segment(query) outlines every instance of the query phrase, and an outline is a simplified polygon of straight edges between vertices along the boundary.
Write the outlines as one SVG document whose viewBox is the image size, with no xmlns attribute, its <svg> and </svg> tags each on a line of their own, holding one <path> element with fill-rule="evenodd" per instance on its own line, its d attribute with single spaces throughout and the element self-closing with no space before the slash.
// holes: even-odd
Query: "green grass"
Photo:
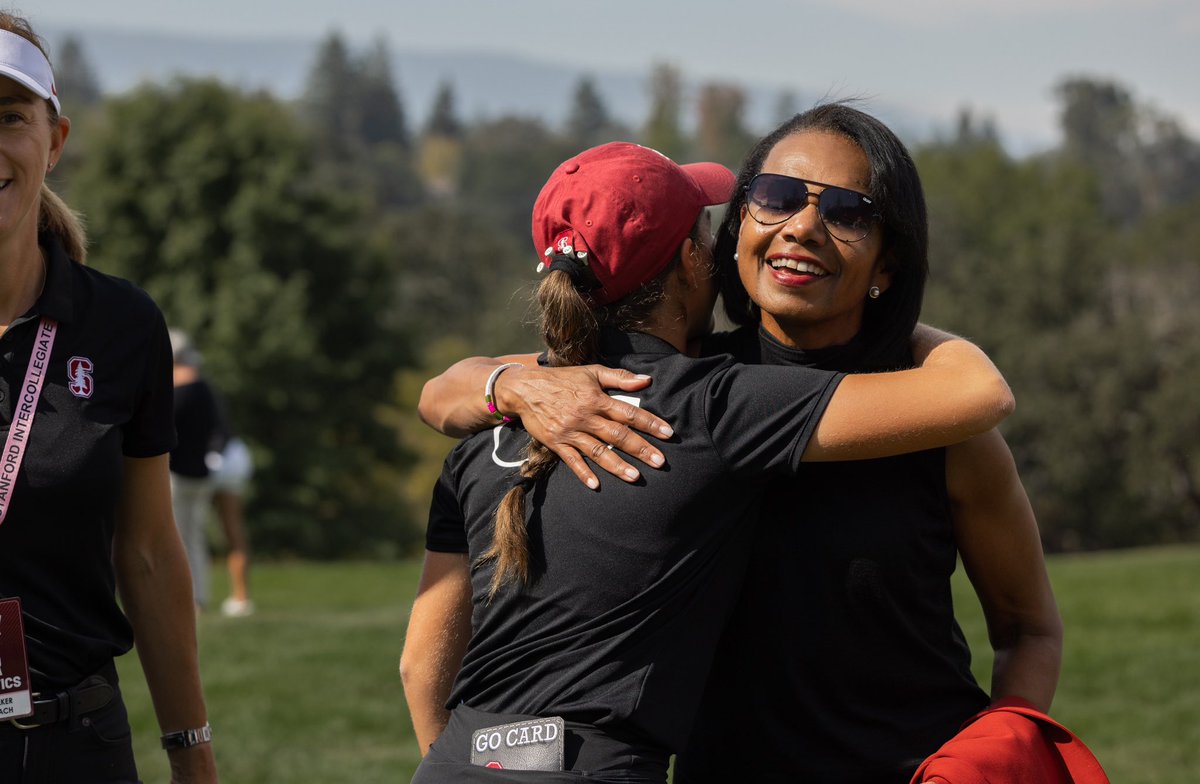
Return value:
<svg viewBox="0 0 1200 784">
<path fill-rule="evenodd" d="M 201 661 L 222 780 L 234 784 L 406 782 L 419 761 L 396 669 L 405 625 L 419 570 L 419 562 L 397 563 L 259 564 L 253 572 L 253 593 L 259 612 L 246 619 L 226 619 L 210 610 L 200 620 Z M 1181 547 L 1053 558 L 1049 564 L 1067 629 L 1064 671 L 1052 713 L 1081 736 L 1117 783 L 1195 784 L 1200 774 L 1200 547 Z M 134 727 L 140 768 L 147 784 L 168 781 L 165 756 L 157 747 L 157 729 L 135 655 L 119 662 Z M 976 673 L 986 685 L 992 661 L 978 607 L 966 580 L 955 580 L 960 617 L 976 655 Z M 217 568 L 212 592 L 219 602 L 225 591 Z"/>
<path fill-rule="evenodd" d="M 1054 557 L 1047 564 L 1065 625 L 1063 670 L 1051 714 L 1074 732 L 1090 747 L 1115 783 L 1194 784 L 1200 780 L 1200 548 L 1194 546 L 1124 551 Z M 955 583 L 957 611 L 975 653 L 974 670 L 982 684 L 990 682 L 991 654 L 978 605 L 966 579 L 959 573 Z"/>
<path fill-rule="evenodd" d="M 407 782 L 419 760 L 397 670 L 407 617 L 419 574 L 419 562 L 398 563 L 264 564 L 253 567 L 251 588 L 258 612 L 248 618 L 226 619 L 212 609 L 201 616 L 199 630 L 202 673 L 222 781 L 234 784 L 332 782 Z M 121 660 L 122 683 L 134 727 L 139 768 L 147 784 L 169 781 L 165 755 L 157 746 L 157 729 L 136 655 Z M 214 578 L 214 605 L 225 595 L 225 585 Z"/>
</svg>

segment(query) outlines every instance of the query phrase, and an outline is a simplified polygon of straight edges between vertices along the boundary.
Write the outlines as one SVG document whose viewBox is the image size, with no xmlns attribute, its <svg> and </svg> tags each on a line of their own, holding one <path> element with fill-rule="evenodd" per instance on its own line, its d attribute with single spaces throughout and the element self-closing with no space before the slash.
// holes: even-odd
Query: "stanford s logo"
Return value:
<svg viewBox="0 0 1200 784">
<path fill-rule="evenodd" d="M 92 375 L 94 364 L 91 360 L 85 357 L 75 356 L 68 361 L 68 369 L 69 389 L 76 397 L 85 398 L 90 398 L 94 390 L 94 383 Z"/>
<path fill-rule="evenodd" d="M 559 234 L 555 239 L 553 245 L 555 252 L 561 255 L 570 255 L 573 251 L 573 232 L 568 230 Z"/>
</svg>

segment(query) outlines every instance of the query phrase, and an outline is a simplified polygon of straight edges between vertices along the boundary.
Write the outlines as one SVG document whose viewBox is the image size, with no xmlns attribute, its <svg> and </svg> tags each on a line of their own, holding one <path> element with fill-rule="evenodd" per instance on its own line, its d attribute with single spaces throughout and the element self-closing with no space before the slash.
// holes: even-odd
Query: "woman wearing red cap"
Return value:
<svg viewBox="0 0 1200 784">
<path fill-rule="evenodd" d="M 919 763 L 992 699 L 1020 699 L 1046 710 L 1053 696 L 1061 657 L 1062 627 L 1046 572 L 1035 520 L 1003 439 L 993 431 L 951 447 L 881 460 L 813 465 L 768 486 L 746 583 L 720 647 L 695 730 L 676 766 L 676 781 L 789 781 L 806 778 L 879 784 L 907 782 Z M 878 120 L 848 106 L 830 103 L 795 116 L 751 150 L 718 235 L 715 253 L 725 308 L 742 329 L 706 339 L 703 353 L 729 352 L 743 362 L 814 367 L 858 373 L 913 366 L 910 337 L 918 319 L 927 271 L 927 222 L 920 180 L 905 146 Z M 612 371 L 531 369 L 505 375 L 500 407 L 511 406 L 529 428 L 569 455 L 582 479 L 596 482 L 577 450 L 613 472 L 638 474 L 615 453 L 592 448 L 599 438 L 652 465 L 659 452 L 630 431 L 627 423 L 651 432 L 659 421 L 604 394 L 580 416 L 558 402 L 591 400 L 582 383 L 561 387 L 570 372 L 594 387 L 597 375 L 628 390 L 635 382 Z M 996 654 L 990 696 L 971 676 L 969 651 L 954 618 L 949 581 L 960 554 L 981 601 Z M 496 360 L 469 360 L 428 385 L 421 406 L 426 420 L 461 427 L 480 421 L 463 380 L 487 372 Z M 880 218 L 866 233 L 846 231 L 836 223 L 837 211 L 866 194 L 877 204 Z"/>
<path fill-rule="evenodd" d="M 669 756 L 685 744 L 720 630 L 734 604 L 754 539 L 754 514 L 767 477 L 794 475 L 803 461 L 878 457 L 953 443 L 994 426 L 1012 407 L 1007 387 L 983 354 L 968 344 L 923 330 L 920 351 L 929 355 L 921 369 L 854 377 L 819 369 L 739 365 L 726 356 L 698 359 L 685 355 L 687 344 L 707 331 L 715 294 L 707 206 L 725 202 L 735 182 L 731 172 L 714 164 L 677 165 L 648 148 L 616 143 L 588 150 L 557 168 L 534 207 L 533 233 L 546 275 L 537 292 L 548 366 L 596 363 L 655 378 L 633 401 L 674 422 L 674 434 L 663 443 L 664 470 L 594 494 L 557 466 L 558 458 L 513 423 L 471 436 L 453 450 L 435 489 L 427 538 L 426 566 L 406 641 L 401 668 L 420 744 L 429 751 L 413 781 L 665 781 Z M 839 214 L 846 231 L 861 231 L 878 219 L 869 201 Z M 506 420 L 492 393 L 502 366 L 489 374 L 484 397 L 488 417 Z"/>
<path fill-rule="evenodd" d="M 172 520 L 167 457 L 172 445 L 171 354 L 164 318 L 151 300 L 131 284 L 84 267 L 86 241 L 79 221 L 43 181 L 62 154 L 71 124 L 60 112 L 51 66 L 38 39 L 24 19 L 0 12 L 0 355 L 0 437 L 5 441 L 0 461 L 0 782 L 95 782 L 131 784 L 138 781 L 129 726 L 112 659 L 137 645 L 170 758 L 173 782 L 216 782 L 198 670 L 194 619 L 186 559 Z"/>
</svg>

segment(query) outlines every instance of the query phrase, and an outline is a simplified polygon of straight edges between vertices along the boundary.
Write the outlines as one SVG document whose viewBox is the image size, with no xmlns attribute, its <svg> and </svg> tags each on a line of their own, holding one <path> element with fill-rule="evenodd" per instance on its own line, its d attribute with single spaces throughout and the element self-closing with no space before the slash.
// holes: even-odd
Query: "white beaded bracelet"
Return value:
<svg viewBox="0 0 1200 784">
<path fill-rule="evenodd" d="M 504 370 L 515 367 L 520 367 L 522 363 L 514 362 L 499 365 L 492 371 L 485 385 L 485 403 L 489 411 L 495 419 L 503 423 L 511 422 L 511 418 L 501 413 L 495 404 L 494 391 L 494 385 L 498 377 Z"/>
</svg>

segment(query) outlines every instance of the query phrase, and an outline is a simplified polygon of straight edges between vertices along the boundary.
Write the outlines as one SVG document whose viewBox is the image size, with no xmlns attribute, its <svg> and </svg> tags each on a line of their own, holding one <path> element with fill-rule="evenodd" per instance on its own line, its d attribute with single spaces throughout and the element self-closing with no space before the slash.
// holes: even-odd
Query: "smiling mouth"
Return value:
<svg viewBox="0 0 1200 784">
<path fill-rule="evenodd" d="M 773 270 L 787 270 L 802 274 L 811 275 L 815 277 L 823 277 L 830 274 L 817 265 L 809 262 L 785 258 L 769 259 L 767 263 Z"/>
</svg>

